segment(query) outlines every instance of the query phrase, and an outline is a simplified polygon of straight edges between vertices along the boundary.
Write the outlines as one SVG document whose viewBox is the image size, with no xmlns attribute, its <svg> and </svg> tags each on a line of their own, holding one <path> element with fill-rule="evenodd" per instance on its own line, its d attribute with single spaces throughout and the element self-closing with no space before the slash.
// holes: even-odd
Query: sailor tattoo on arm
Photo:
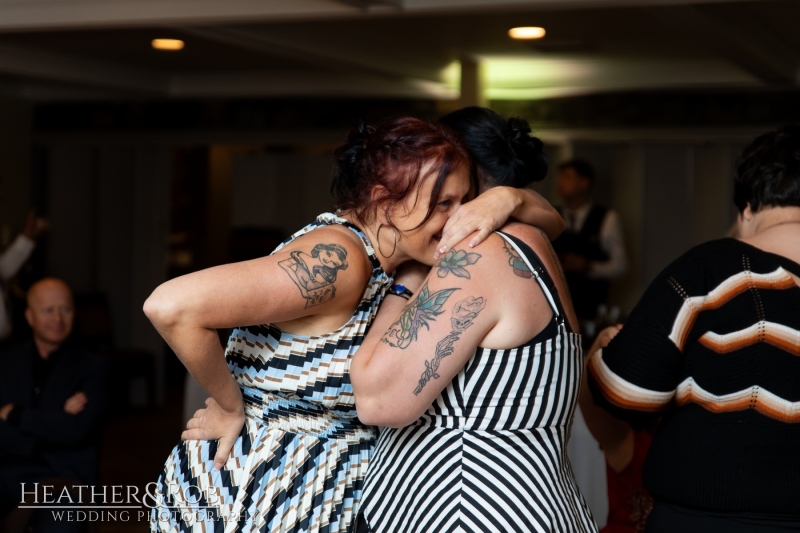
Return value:
<svg viewBox="0 0 800 533">
<path fill-rule="evenodd" d="M 336 243 L 326 244 L 320 243 L 313 247 L 310 255 L 304 252 L 297 250 L 290 252 L 290 258 L 280 261 L 279 266 L 284 270 L 299 289 L 302 297 L 306 300 L 306 308 L 321 304 L 332 300 L 335 296 L 336 291 L 335 282 L 339 271 L 347 269 L 347 249 Z"/>
<path fill-rule="evenodd" d="M 431 294 L 426 281 L 418 296 L 406 305 L 397 321 L 387 331 L 381 339 L 381 341 L 393 347 L 404 349 L 417 339 L 419 329 L 423 326 L 430 330 L 428 321 L 434 321 L 437 316 L 443 313 L 442 307 L 452 293 L 460 289 L 454 288 L 448 288 L 437 291 Z"/>
<path fill-rule="evenodd" d="M 486 302 L 483 297 L 470 297 L 456 303 L 453 309 L 451 319 L 452 331 L 437 344 L 435 356 L 429 361 L 425 361 L 426 369 L 422 374 L 413 395 L 419 395 L 430 380 L 439 378 L 437 371 L 443 358 L 452 354 L 454 343 L 459 340 L 462 333 L 471 326 L 478 315 L 485 306 Z"/>
</svg>

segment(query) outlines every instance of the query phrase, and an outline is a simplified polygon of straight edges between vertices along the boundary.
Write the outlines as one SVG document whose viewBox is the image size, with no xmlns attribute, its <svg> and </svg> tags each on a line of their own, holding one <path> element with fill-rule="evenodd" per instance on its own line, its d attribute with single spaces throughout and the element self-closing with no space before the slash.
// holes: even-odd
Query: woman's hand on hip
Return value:
<svg viewBox="0 0 800 533">
<path fill-rule="evenodd" d="M 206 408 L 197 410 L 191 419 L 187 422 L 186 429 L 181 435 L 182 440 L 218 440 L 217 450 L 214 459 L 214 468 L 220 470 L 224 465 L 244 425 L 245 419 L 243 404 L 240 404 L 237 410 L 231 412 L 223 410 L 213 398 L 208 398 L 205 403 Z"/>
</svg>

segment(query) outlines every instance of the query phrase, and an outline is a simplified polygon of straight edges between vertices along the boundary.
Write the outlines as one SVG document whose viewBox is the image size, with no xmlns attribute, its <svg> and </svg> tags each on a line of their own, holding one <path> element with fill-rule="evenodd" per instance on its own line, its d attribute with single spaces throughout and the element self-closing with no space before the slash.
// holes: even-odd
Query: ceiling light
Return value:
<svg viewBox="0 0 800 533">
<path fill-rule="evenodd" d="M 176 39 L 153 39 L 151 43 L 152 47 L 157 50 L 174 51 L 182 50 L 185 45 L 184 41 Z"/>
<path fill-rule="evenodd" d="M 545 36 L 545 29 L 541 27 L 516 27 L 510 29 L 508 33 L 511 38 L 515 39 L 526 40 L 535 39 L 539 39 Z"/>
</svg>

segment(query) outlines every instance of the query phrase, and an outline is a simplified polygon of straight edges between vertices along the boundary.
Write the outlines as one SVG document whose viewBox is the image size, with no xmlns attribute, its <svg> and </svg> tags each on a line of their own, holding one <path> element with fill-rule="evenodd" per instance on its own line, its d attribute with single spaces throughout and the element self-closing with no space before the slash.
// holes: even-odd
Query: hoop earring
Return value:
<svg viewBox="0 0 800 533">
<path fill-rule="evenodd" d="M 393 246 L 391 253 L 387 255 L 382 251 L 381 246 L 380 232 L 384 225 L 385 224 L 380 224 L 376 233 L 378 247 L 378 251 L 386 258 L 392 257 L 396 250 L 397 242 L 397 234 L 396 229 L 392 227 L 394 237 Z"/>
</svg>

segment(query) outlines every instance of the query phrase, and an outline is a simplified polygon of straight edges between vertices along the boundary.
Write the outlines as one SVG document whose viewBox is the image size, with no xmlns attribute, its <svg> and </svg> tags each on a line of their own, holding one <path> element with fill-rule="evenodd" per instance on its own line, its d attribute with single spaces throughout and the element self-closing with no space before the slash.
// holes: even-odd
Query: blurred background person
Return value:
<svg viewBox="0 0 800 533">
<path fill-rule="evenodd" d="M 578 318 L 582 321 L 584 332 L 590 340 L 594 334 L 593 327 L 585 327 L 596 319 L 601 305 L 607 305 L 611 280 L 619 278 L 627 271 L 628 263 L 620 218 L 617 212 L 592 200 L 592 191 L 595 181 L 595 171 L 589 163 L 582 159 L 572 159 L 559 166 L 556 185 L 559 196 L 564 203 L 561 213 L 565 221 L 565 230 L 553 244 L 564 270 Z"/>
<path fill-rule="evenodd" d="M 97 447 L 107 384 L 107 362 L 69 341 L 74 319 L 73 297 L 70 288 L 60 279 L 46 278 L 35 283 L 27 293 L 28 305 L 25 315 L 33 333 L 33 339 L 0 353 L 0 513 L 6 514 L 12 511 L 21 498 L 20 484 L 58 480 L 62 483 L 91 484 L 96 483 L 98 470 Z M 35 511 L 31 520 L 35 530 L 67 531 L 86 524 L 63 521 L 55 523 L 50 511 Z"/>
<path fill-rule="evenodd" d="M 800 434 L 800 192 L 800 126 L 789 125 L 755 138 L 743 151 L 737 163 L 733 198 L 738 212 L 739 237 L 706 242 L 678 258 L 654 280 L 620 332 L 605 348 L 595 351 L 588 363 L 593 400 L 618 418 L 641 424 L 663 415 L 644 465 L 643 480 L 654 501 L 645 532 L 726 533 L 800 531 Z"/>
</svg>

